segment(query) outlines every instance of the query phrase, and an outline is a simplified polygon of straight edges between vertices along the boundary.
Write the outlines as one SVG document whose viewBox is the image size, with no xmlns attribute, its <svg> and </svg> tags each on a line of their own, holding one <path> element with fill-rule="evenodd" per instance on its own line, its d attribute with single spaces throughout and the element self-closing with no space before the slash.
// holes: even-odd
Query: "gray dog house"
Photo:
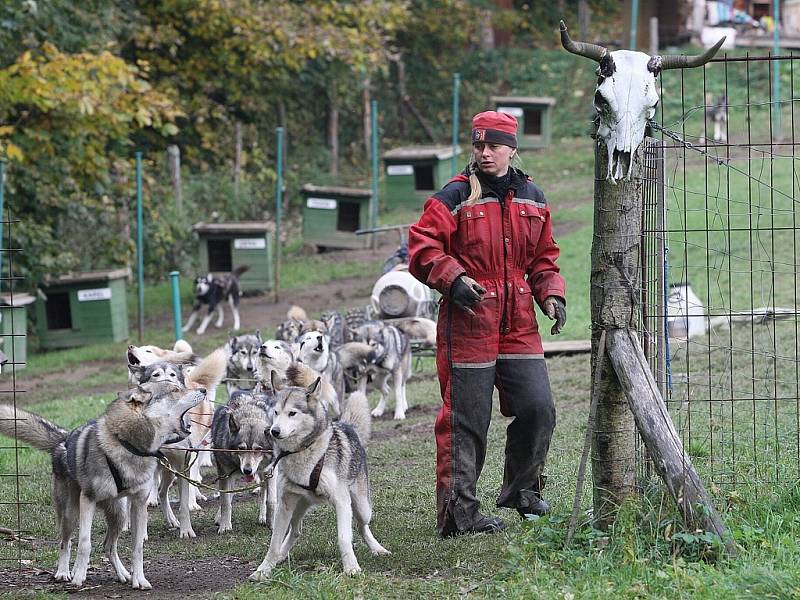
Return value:
<svg viewBox="0 0 800 600">
<path fill-rule="evenodd" d="M 273 288 L 273 261 L 274 223 L 266 221 L 242 221 L 219 223 L 197 223 L 192 227 L 199 239 L 199 268 L 201 274 L 212 273 L 216 275 L 223 275 L 246 265 L 249 269 L 240 276 L 240 288 L 242 292 L 261 292 Z"/>
<path fill-rule="evenodd" d="M 518 122 L 518 143 L 520 149 L 531 149 L 547 147 L 551 143 L 552 133 L 552 109 L 555 104 L 555 99 L 550 97 L 497 96 L 493 96 L 492 101 L 495 105 L 497 111 L 509 114 L 517 118 Z"/>
<path fill-rule="evenodd" d="M 36 302 L 36 326 L 41 348 L 48 349 L 75 347 L 99 343 L 118 342 L 128 339 L 129 332 L 127 308 L 126 283 L 130 276 L 128 268 L 67 274 L 56 278 L 47 279 L 39 286 L 47 300 Z"/>
<path fill-rule="evenodd" d="M 6 356 L 8 363 L 2 368 L 2 372 L 11 372 L 12 368 L 18 370 L 26 368 L 27 358 L 27 307 L 35 302 L 35 295 L 22 293 L 11 294 L 3 294 L 0 298 L 0 351 Z"/>
<path fill-rule="evenodd" d="M 366 236 L 355 236 L 355 231 L 369 226 L 369 212 L 371 193 L 369 189 L 312 185 L 307 183 L 300 189 L 304 198 L 303 219 L 303 238 L 305 243 L 320 248 L 348 248 L 353 249 L 364 248 L 369 242 Z"/>
</svg>

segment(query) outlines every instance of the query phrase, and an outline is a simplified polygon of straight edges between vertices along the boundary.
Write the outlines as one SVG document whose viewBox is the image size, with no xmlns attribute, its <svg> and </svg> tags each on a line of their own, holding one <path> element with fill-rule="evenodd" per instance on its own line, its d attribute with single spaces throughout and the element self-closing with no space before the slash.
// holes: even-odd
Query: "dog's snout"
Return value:
<svg viewBox="0 0 800 600">
<path fill-rule="evenodd" d="M 197 390 L 200 392 L 200 393 L 205 395 L 207 393 L 207 389 L 204 387 L 202 387 Z"/>
<path fill-rule="evenodd" d="M 253 471 L 251 467 L 249 466 L 243 466 L 242 469 L 243 474 L 248 475 L 252 474 Z"/>
<path fill-rule="evenodd" d="M 274 426 L 270 429 L 270 433 L 273 437 L 278 438 L 280 437 L 280 429 L 278 426 Z"/>
</svg>

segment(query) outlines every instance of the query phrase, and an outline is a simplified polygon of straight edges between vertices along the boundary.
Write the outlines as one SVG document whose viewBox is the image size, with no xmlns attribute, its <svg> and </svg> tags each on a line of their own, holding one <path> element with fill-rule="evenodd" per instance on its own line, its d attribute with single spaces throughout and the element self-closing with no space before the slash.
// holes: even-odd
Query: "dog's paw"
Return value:
<svg viewBox="0 0 800 600">
<path fill-rule="evenodd" d="M 70 580 L 70 584 L 75 587 L 82 587 L 85 581 L 86 577 L 86 573 L 80 574 L 75 573 Z"/>
<path fill-rule="evenodd" d="M 55 581 L 62 582 L 71 582 L 71 575 L 69 571 L 66 571 L 57 571 L 54 576 Z"/>
<path fill-rule="evenodd" d="M 180 523 L 178 519 L 178 518 L 173 515 L 165 519 L 169 528 L 174 529 L 176 529 L 180 527 Z"/>
<path fill-rule="evenodd" d="M 355 576 L 361 573 L 362 571 L 359 565 L 356 563 L 353 565 L 345 566 L 343 570 L 344 574 L 348 576 Z"/>
<path fill-rule="evenodd" d="M 142 576 L 141 578 L 134 576 L 131 582 L 133 590 L 134 589 L 148 590 L 152 589 L 152 586 L 148 580 Z"/>
<path fill-rule="evenodd" d="M 372 417 L 377 418 L 381 417 L 383 415 L 384 411 L 383 409 L 381 409 L 377 408 L 373 409 L 371 413 L 370 413 Z"/>
<path fill-rule="evenodd" d="M 222 534 L 229 531 L 232 531 L 232 526 L 231 522 L 227 522 L 229 523 L 220 523 L 218 529 L 218 534 Z"/>
<path fill-rule="evenodd" d="M 189 502 L 188 505 L 188 510 L 191 511 L 198 511 L 202 510 L 202 507 L 196 502 Z"/>
<path fill-rule="evenodd" d="M 182 539 L 193 538 L 197 537 L 191 526 L 185 529 L 182 528 L 180 532 L 180 538 Z"/>
<path fill-rule="evenodd" d="M 370 550 L 372 555 L 379 556 L 383 555 L 386 556 L 393 554 L 389 550 L 381 546 L 381 547 L 373 549 Z"/>
<path fill-rule="evenodd" d="M 260 568 L 249 575 L 248 580 L 255 582 L 265 582 L 269 580 L 272 572 L 272 568 L 266 568 L 262 569 Z"/>
<path fill-rule="evenodd" d="M 259 525 L 267 526 L 270 523 L 266 514 L 264 515 L 259 515 L 258 521 Z"/>
<path fill-rule="evenodd" d="M 131 582 L 131 575 L 123 566 L 122 570 L 116 572 L 117 580 L 121 583 L 127 583 Z"/>
<path fill-rule="evenodd" d="M 404 411 L 403 413 L 395 413 L 394 418 L 394 420 L 405 420 L 406 418 Z"/>
</svg>

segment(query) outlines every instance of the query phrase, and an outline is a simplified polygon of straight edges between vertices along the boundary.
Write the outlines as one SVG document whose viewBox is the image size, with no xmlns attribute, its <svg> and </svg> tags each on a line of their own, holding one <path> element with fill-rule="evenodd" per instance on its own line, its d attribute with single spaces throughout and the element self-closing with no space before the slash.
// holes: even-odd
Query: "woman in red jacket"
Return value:
<svg viewBox="0 0 800 600">
<path fill-rule="evenodd" d="M 467 168 L 426 201 L 421 219 L 409 231 L 410 273 L 443 295 L 437 329 L 437 368 L 443 403 L 435 424 L 437 451 L 437 520 L 439 533 L 446 537 L 463 533 L 495 532 L 506 528 L 502 520 L 481 514 L 475 486 L 484 462 L 494 386 L 499 390 L 501 414 L 514 418 L 507 428 L 504 476 L 497 506 L 515 508 L 523 517 L 527 514 L 545 514 L 550 508 L 541 495 L 543 480 L 542 472 L 555 423 L 555 413 L 533 302 L 539 304 L 545 314 L 556 321 L 550 333 L 559 333 L 566 320 L 565 285 L 556 262 L 560 252 L 552 236 L 550 213 L 543 193 L 525 174 L 509 165 L 517 149 L 515 117 L 489 110 L 475 115 L 472 124 L 472 160 Z"/>
</svg>

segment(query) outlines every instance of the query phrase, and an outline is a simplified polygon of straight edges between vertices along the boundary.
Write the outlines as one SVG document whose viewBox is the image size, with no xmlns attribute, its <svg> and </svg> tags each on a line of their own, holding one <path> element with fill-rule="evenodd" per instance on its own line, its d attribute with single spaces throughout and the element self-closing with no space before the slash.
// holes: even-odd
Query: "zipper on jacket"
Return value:
<svg viewBox="0 0 800 600">
<path fill-rule="evenodd" d="M 500 325 L 500 333 L 504 334 L 506 329 L 507 315 L 507 307 L 509 290 L 507 270 L 507 256 L 509 243 L 506 241 L 510 239 L 510 237 L 506 235 L 505 226 L 505 206 L 508 199 L 508 193 L 501 203 L 501 220 L 503 231 L 503 263 L 504 277 L 503 282 L 504 288 L 502 314 Z"/>
</svg>

